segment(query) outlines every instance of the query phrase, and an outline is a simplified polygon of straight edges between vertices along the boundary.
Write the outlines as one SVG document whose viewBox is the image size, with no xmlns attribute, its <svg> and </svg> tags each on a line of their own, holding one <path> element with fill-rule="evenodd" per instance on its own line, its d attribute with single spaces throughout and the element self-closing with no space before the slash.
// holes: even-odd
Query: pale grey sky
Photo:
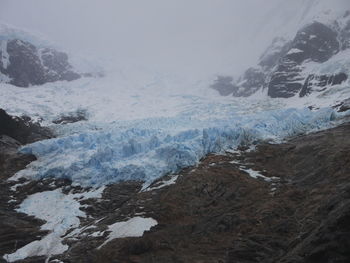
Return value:
<svg viewBox="0 0 350 263">
<path fill-rule="evenodd" d="M 214 73 L 240 71 L 252 64 L 269 42 L 274 33 L 263 27 L 264 21 L 275 15 L 274 12 L 287 4 L 296 6 L 298 1 L 276 0 L 0 0 L 0 20 L 13 25 L 40 32 L 58 45 L 70 51 L 83 53 L 96 57 L 107 58 L 119 64 L 126 63 L 136 63 L 149 65 L 170 70 L 182 69 L 188 71 L 201 71 Z"/>
</svg>

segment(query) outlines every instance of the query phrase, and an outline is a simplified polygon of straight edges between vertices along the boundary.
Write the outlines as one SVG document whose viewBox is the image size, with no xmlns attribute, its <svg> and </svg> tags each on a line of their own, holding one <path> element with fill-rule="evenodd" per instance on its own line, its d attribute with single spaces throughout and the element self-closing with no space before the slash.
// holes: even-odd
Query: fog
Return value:
<svg viewBox="0 0 350 263">
<path fill-rule="evenodd" d="M 274 30 L 263 25 L 276 16 L 282 17 L 288 14 L 287 5 L 297 7 L 300 1 L 272 0 L 126 0 L 17 0 L 0 0 L 0 20 L 4 22 L 42 34 L 62 48 L 74 53 L 78 53 L 91 58 L 101 58 L 117 65 L 131 65 L 135 64 L 150 67 L 161 70 L 186 72 L 186 74 L 214 74 L 225 73 L 236 74 L 253 64 L 275 34 Z"/>
</svg>

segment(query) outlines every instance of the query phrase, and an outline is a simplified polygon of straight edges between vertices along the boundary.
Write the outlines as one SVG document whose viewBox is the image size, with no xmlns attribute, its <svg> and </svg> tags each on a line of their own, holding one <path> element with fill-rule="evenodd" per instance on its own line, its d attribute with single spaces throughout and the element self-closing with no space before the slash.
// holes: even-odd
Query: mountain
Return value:
<svg viewBox="0 0 350 263">
<path fill-rule="evenodd" d="M 19 87 L 28 87 L 32 85 L 41 85 L 48 82 L 53 82 L 61 80 L 71 81 L 80 78 L 79 74 L 75 72 L 72 66 L 69 62 L 67 54 L 53 48 L 43 41 L 22 30 L 17 29 L 4 24 L 0 24 L 0 82 L 9 83 Z"/>
<path fill-rule="evenodd" d="M 325 94 L 331 90 L 347 84 L 350 72 L 348 65 L 350 64 L 350 3 L 346 1 L 330 1 L 321 0 L 317 1 L 304 1 L 301 10 L 291 19 L 283 24 L 286 31 L 274 39 L 271 44 L 261 56 L 257 65 L 246 70 L 244 74 L 235 81 L 230 76 L 219 76 L 212 87 L 217 90 L 223 95 L 231 95 L 239 97 L 248 97 L 260 90 L 272 98 L 304 97 L 313 94 Z M 293 33 L 297 27 L 299 29 Z"/>
<path fill-rule="evenodd" d="M 350 110 L 349 71 L 350 61 L 349 29 L 350 12 L 346 12 L 346 1 L 340 0 L 282 0 L 260 28 L 260 33 L 275 31 L 276 37 L 255 66 L 249 69 L 236 81 L 230 76 L 220 76 L 213 85 L 224 97 L 200 82 L 196 83 L 171 75 L 133 67 L 96 78 L 81 78 L 75 81 L 50 83 L 27 90 L 4 82 L 0 86 L 0 126 L 0 262 L 102 262 L 223 262 L 350 263 L 350 182 Z M 7 27 L 3 29 L 1 65 L 19 73 L 12 79 L 2 72 L 3 82 L 17 81 L 21 84 L 40 83 L 61 77 L 68 72 L 75 72 L 67 57 L 45 42 L 23 31 Z M 48 69 L 47 48 L 53 65 Z"/>
</svg>

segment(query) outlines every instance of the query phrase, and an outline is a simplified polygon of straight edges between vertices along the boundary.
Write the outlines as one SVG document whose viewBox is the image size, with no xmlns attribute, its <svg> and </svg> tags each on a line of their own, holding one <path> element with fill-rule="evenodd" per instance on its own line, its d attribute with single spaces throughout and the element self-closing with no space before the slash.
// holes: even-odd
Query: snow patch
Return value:
<svg viewBox="0 0 350 263">
<path fill-rule="evenodd" d="M 8 262 L 12 262 L 34 256 L 47 256 L 48 258 L 52 255 L 61 254 L 67 250 L 68 246 L 62 243 L 63 239 L 62 236 L 64 236 L 68 230 L 79 227 L 80 223 L 79 217 L 86 217 L 85 213 L 80 210 L 80 203 L 76 200 L 78 199 L 82 200 L 92 198 L 100 198 L 104 189 L 103 187 L 92 191 L 65 195 L 60 188 L 53 191 L 47 191 L 34 194 L 27 197 L 21 204 L 17 211 L 27 214 L 46 221 L 46 223 L 41 226 L 41 229 L 51 231 L 48 235 L 41 239 L 32 242 L 19 249 L 13 253 L 4 255 L 4 257 Z"/>
<path fill-rule="evenodd" d="M 287 54 L 289 55 L 294 54 L 304 53 L 302 52 L 305 52 L 297 48 L 292 48 L 292 50 L 291 48 Z"/>
<path fill-rule="evenodd" d="M 142 237 L 145 231 L 149 231 L 152 227 L 157 225 L 158 223 L 157 221 L 152 218 L 135 217 L 123 222 L 118 222 L 109 226 L 107 231 L 111 232 L 108 237 L 108 238 L 99 248 L 103 247 L 103 246 L 109 242 L 114 239 L 120 238 L 133 237 Z"/>
<path fill-rule="evenodd" d="M 20 187 L 28 184 L 32 181 L 27 180 L 29 181 L 22 182 L 24 183 L 19 183 L 12 186 L 10 188 L 11 191 L 16 192 L 18 187 Z"/>
<path fill-rule="evenodd" d="M 249 174 L 249 176 L 255 179 L 261 178 L 262 179 L 267 182 L 270 182 L 279 180 L 279 178 L 277 177 L 267 177 L 261 174 L 261 172 L 251 169 L 246 169 L 240 168 L 240 170 L 245 172 Z"/>
<path fill-rule="evenodd" d="M 176 184 L 176 180 L 178 179 L 179 175 L 174 175 L 168 180 L 164 180 L 158 183 L 157 182 L 157 186 L 147 188 L 144 190 L 142 191 L 151 191 L 160 189 L 170 185 Z"/>
</svg>

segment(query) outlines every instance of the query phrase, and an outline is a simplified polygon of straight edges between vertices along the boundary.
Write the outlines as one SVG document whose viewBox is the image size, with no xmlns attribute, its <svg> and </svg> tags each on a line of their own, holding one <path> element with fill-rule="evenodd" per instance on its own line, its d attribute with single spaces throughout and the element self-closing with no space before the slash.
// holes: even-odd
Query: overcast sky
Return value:
<svg viewBox="0 0 350 263">
<path fill-rule="evenodd" d="M 217 73 L 237 72 L 252 64 L 271 39 L 274 32 L 263 27 L 264 21 L 271 16 L 275 15 L 273 11 L 293 2 L 296 7 L 298 1 L 282 0 L 0 0 L 0 20 L 7 23 L 41 33 L 60 46 L 70 51 L 86 54 L 90 56 L 110 59 L 119 65 L 125 63 L 135 63 L 148 65 L 169 70 L 182 69 L 189 72 L 199 71 Z"/>
</svg>

